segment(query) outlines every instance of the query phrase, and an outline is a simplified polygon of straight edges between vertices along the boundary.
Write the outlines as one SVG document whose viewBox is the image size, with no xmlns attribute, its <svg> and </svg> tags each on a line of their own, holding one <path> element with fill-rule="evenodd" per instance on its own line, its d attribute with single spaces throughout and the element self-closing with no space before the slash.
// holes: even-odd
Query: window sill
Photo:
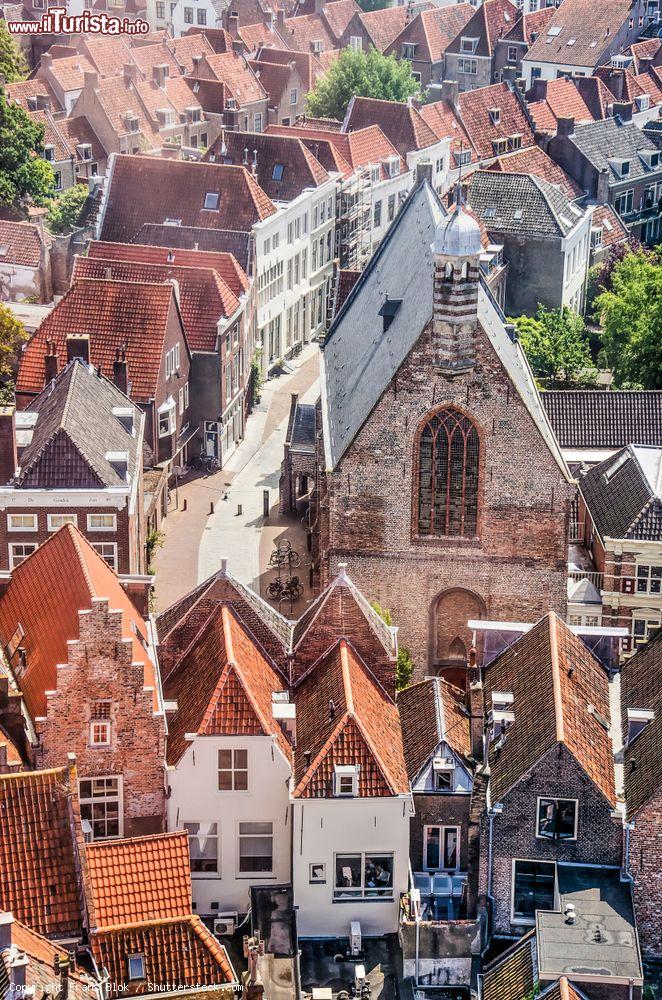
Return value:
<svg viewBox="0 0 662 1000">
<path fill-rule="evenodd" d="M 535 918 L 511 917 L 510 924 L 516 926 L 535 926 L 536 923 Z"/>
<path fill-rule="evenodd" d="M 354 904 L 359 903 L 375 903 L 394 902 L 394 896 L 385 896 L 365 897 L 357 896 L 338 898 L 333 897 L 332 904 L 341 904 L 350 903 Z"/>
<path fill-rule="evenodd" d="M 452 547 L 458 546 L 470 548 L 482 548 L 482 542 L 480 537 L 447 536 L 433 535 L 423 535 L 413 534 L 411 537 L 412 544 L 417 546 L 430 545 L 437 547 L 447 546 Z"/>
<path fill-rule="evenodd" d="M 245 880 L 268 879 L 275 879 L 276 875 L 273 873 L 242 873 L 235 875 L 236 880 Z"/>
</svg>

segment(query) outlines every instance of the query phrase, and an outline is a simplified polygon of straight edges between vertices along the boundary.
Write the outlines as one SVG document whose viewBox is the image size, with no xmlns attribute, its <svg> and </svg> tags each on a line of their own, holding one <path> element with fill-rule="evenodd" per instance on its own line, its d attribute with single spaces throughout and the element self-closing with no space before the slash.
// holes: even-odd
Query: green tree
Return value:
<svg viewBox="0 0 662 1000">
<path fill-rule="evenodd" d="M 551 311 L 539 303 L 535 317 L 523 316 L 514 320 L 523 346 L 534 374 L 540 379 L 562 385 L 577 382 L 582 371 L 592 366 L 586 327 L 582 318 L 566 308 Z"/>
<path fill-rule="evenodd" d="M 411 681 L 414 670 L 414 664 L 408 649 L 399 646 L 396 667 L 396 689 L 400 690 L 408 686 Z M 387 625 L 391 626 L 393 623 L 390 611 L 381 607 L 378 602 L 373 602 L 371 606 Z"/>
<path fill-rule="evenodd" d="M 311 116 L 332 118 L 342 120 L 353 95 L 402 102 L 419 91 L 418 84 L 412 75 L 410 62 L 397 60 L 393 55 L 386 57 L 372 47 L 368 53 L 346 48 L 340 54 L 307 97 L 306 109 Z"/>
<path fill-rule="evenodd" d="M 6 405 L 14 402 L 14 380 L 18 370 L 19 359 L 23 344 L 29 337 L 23 325 L 15 316 L 11 309 L 5 303 L 0 303 L 0 405 Z"/>
<path fill-rule="evenodd" d="M 387 8 L 392 6 L 391 0 L 358 0 L 358 4 L 364 12 L 370 12 Z"/>
<path fill-rule="evenodd" d="M 7 29 L 4 21 L 0 18 L 0 72 L 4 77 L 6 83 L 12 83 L 23 79 L 27 76 L 29 69 L 26 59 Z"/>
<path fill-rule="evenodd" d="M 629 384 L 640 384 L 646 389 L 662 389 L 662 250 L 647 251 L 643 248 L 625 255 L 611 271 L 610 289 L 601 293 L 594 303 L 603 328 L 602 336 L 603 350 L 599 359 L 614 371 L 614 382 L 617 388 Z"/>
<path fill-rule="evenodd" d="M 58 234 L 67 234 L 75 227 L 83 205 L 88 195 L 88 189 L 87 185 L 80 183 L 64 191 L 50 203 L 45 220 L 45 223 L 50 232 Z"/>
<path fill-rule="evenodd" d="M 29 202 L 42 206 L 54 193 L 54 176 L 52 168 L 40 155 L 43 151 L 44 126 L 33 121 L 20 105 L 8 102 L 4 90 L 0 89 L 0 207 L 25 208 Z"/>
</svg>

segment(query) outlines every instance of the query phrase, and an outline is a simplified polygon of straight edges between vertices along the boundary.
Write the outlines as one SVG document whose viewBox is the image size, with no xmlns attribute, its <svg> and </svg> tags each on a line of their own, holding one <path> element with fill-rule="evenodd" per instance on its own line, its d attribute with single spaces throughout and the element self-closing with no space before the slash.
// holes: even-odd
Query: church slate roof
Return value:
<svg viewBox="0 0 662 1000">
<path fill-rule="evenodd" d="M 431 247 L 437 226 L 447 213 L 427 181 L 411 192 L 385 238 L 349 295 L 333 323 L 323 346 L 321 384 L 323 426 L 326 464 L 330 470 L 337 466 L 432 317 L 434 262 Z M 478 320 L 566 479 L 571 478 L 547 417 L 522 347 L 508 336 L 503 315 L 481 279 L 478 300 Z M 387 295 L 403 302 L 385 334 L 377 319 Z"/>
<path fill-rule="evenodd" d="M 662 446 L 662 391 L 558 391 L 550 390 L 542 394 L 541 399 L 561 447 L 566 448 L 622 448 L 631 443 L 642 445 Z"/>
</svg>

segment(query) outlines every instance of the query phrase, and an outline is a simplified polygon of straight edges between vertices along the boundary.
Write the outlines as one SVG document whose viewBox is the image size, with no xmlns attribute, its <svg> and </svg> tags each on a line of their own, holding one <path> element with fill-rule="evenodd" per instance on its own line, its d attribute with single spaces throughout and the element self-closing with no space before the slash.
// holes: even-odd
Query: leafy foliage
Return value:
<svg viewBox="0 0 662 1000">
<path fill-rule="evenodd" d="M 408 650 L 403 647 L 399 647 L 396 668 L 396 686 L 397 690 L 401 690 L 409 685 L 413 676 L 414 668 L 414 663 Z M 393 623 L 390 611 L 381 607 L 378 602 L 373 602 L 371 606 L 387 625 L 391 626 Z"/>
<path fill-rule="evenodd" d="M 6 83 L 11 83 L 25 79 L 30 69 L 24 55 L 7 29 L 4 21 L 0 19 L 0 73 L 4 78 Z"/>
<path fill-rule="evenodd" d="M 19 360 L 23 344 L 29 338 L 26 329 L 7 305 L 0 303 L 0 405 L 5 405 L 13 402 L 14 394 L 14 378 L 18 370 Z"/>
<path fill-rule="evenodd" d="M 551 311 L 539 303 L 535 317 L 523 316 L 515 320 L 523 346 L 535 375 L 542 380 L 561 385 L 575 383 L 580 379 L 581 373 L 592 365 L 586 327 L 583 319 L 566 308 Z"/>
<path fill-rule="evenodd" d="M 600 358 L 614 373 L 614 383 L 618 388 L 638 383 L 647 389 L 662 389 L 662 251 L 640 248 L 626 254 L 614 264 L 609 276 L 608 288 L 595 299 L 595 308 L 603 327 L 602 338 L 603 348 Z"/>
<path fill-rule="evenodd" d="M 392 6 L 391 0 L 358 0 L 358 4 L 364 12 L 370 12 L 383 9 Z"/>
<path fill-rule="evenodd" d="M 84 184 L 75 184 L 74 186 L 62 192 L 49 206 L 45 221 L 46 225 L 50 232 L 58 234 L 65 234 L 70 232 L 75 226 L 88 193 L 88 187 Z"/>
<path fill-rule="evenodd" d="M 43 151 L 44 126 L 34 122 L 19 105 L 8 101 L 5 92 L 0 87 L 0 207 L 24 208 L 29 201 L 40 206 L 54 194 L 54 176 L 52 168 L 40 155 Z"/>
<path fill-rule="evenodd" d="M 418 93 L 418 84 L 412 75 L 410 62 L 397 60 L 393 55 L 386 57 L 372 47 L 368 53 L 347 48 L 340 53 L 307 97 L 307 113 L 315 117 L 325 117 L 342 120 L 353 95 L 400 102 Z"/>
</svg>

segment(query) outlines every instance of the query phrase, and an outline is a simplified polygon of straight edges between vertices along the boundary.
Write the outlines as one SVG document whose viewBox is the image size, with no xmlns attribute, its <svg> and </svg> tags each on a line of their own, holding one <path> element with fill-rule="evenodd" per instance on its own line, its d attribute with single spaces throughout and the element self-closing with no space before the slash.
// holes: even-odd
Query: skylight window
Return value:
<svg viewBox="0 0 662 1000">
<path fill-rule="evenodd" d="M 494 218 L 496 215 L 496 206 L 488 206 L 484 212 L 484 218 Z"/>
<path fill-rule="evenodd" d="M 206 193 L 204 201 L 204 209 L 209 210 L 217 210 L 219 203 L 219 193 L 210 192 Z"/>
<path fill-rule="evenodd" d="M 129 980 L 145 979 L 144 955 L 140 954 L 135 954 L 127 956 L 127 968 Z"/>
<path fill-rule="evenodd" d="M 606 486 L 617 473 L 630 459 L 630 453 L 625 449 L 618 457 L 607 470 L 603 474 L 603 481 Z"/>
<path fill-rule="evenodd" d="M 553 26 L 549 28 L 547 33 L 548 37 L 555 37 L 559 35 L 562 31 L 562 27 L 558 26 Z"/>
<path fill-rule="evenodd" d="M 576 38 L 572 37 L 571 39 L 570 37 L 566 43 L 567 46 L 573 46 L 576 42 Z"/>
<path fill-rule="evenodd" d="M 272 177 L 273 181 L 281 181 L 283 177 L 284 171 L 284 165 L 280 163 L 276 163 L 273 168 Z"/>
<path fill-rule="evenodd" d="M 522 209 L 518 209 L 514 211 L 514 216 L 513 216 L 515 221 L 522 221 L 523 217 L 523 211 Z"/>
</svg>

